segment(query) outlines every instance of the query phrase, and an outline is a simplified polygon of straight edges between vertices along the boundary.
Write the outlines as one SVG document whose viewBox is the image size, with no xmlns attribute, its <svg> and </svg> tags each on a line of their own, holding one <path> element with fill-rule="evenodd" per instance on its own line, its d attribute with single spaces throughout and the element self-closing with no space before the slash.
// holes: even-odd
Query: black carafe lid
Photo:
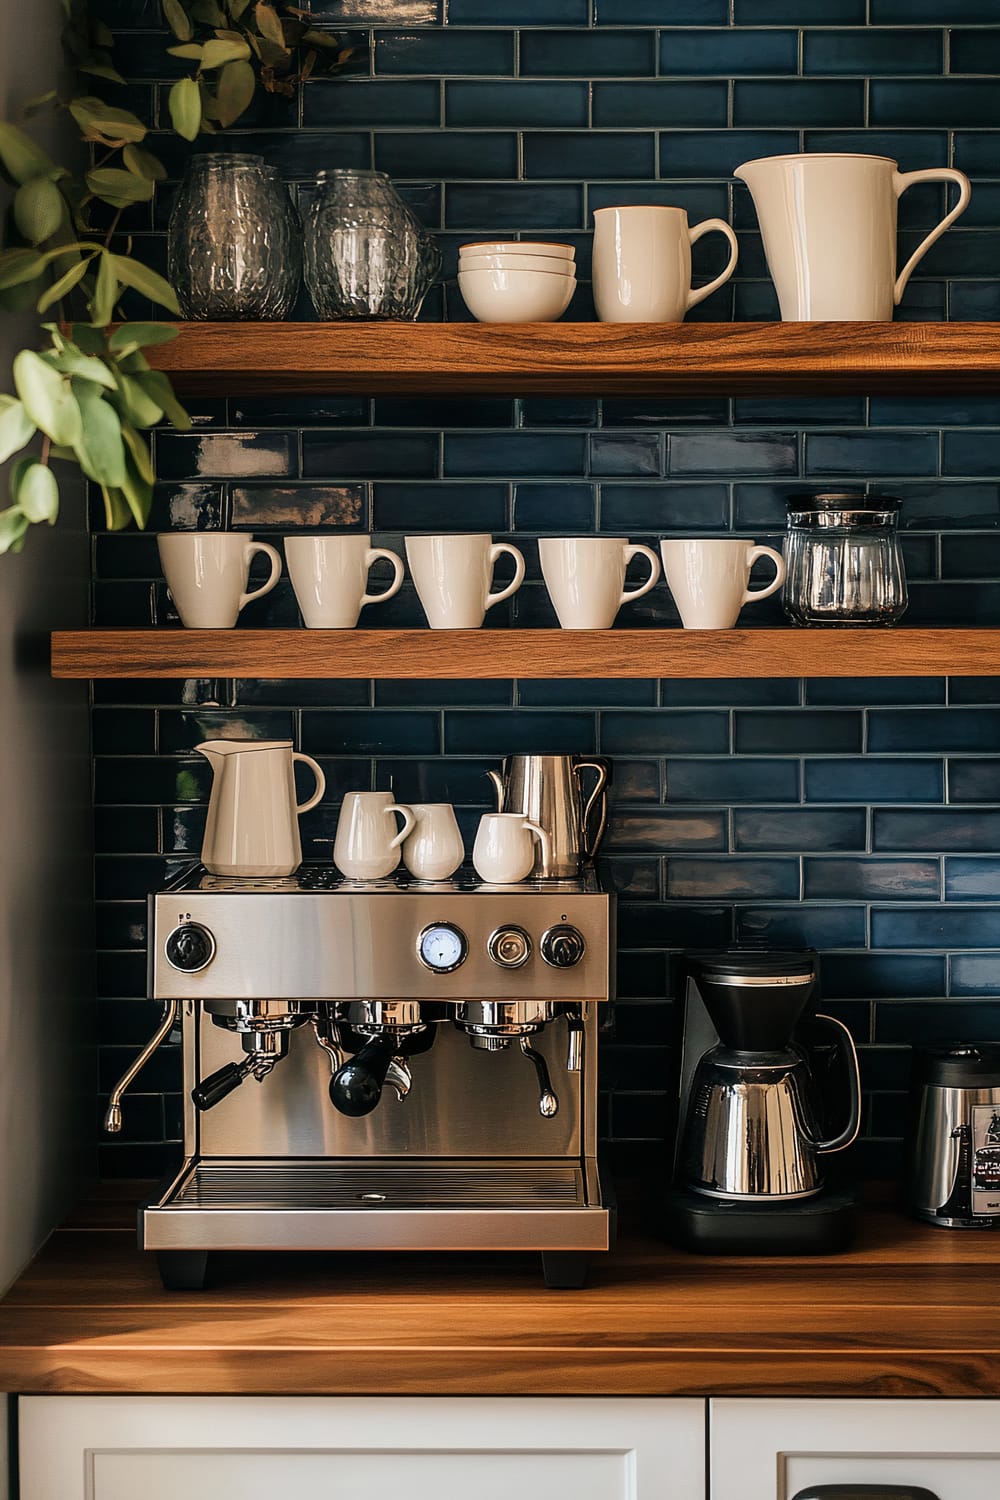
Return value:
<svg viewBox="0 0 1000 1500">
<path fill-rule="evenodd" d="M 914 1086 L 920 1086 L 982 1089 L 989 1088 L 1000 1088 L 1000 1044 L 990 1043 L 956 1042 L 951 1044 L 926 1045 L 914 1048 L 912 1074 Z"/>
<path fill-rule="evenodd" d="M 813 995 L 816 977 L 816 955 L 814 950 L 782 950 L 734 948 L 688 954 L 687 963 L 723 1046 L 729 1050 L 758 1053 L 783 1051 L 789 1044 L 793 1031 Z"/>
</svg>

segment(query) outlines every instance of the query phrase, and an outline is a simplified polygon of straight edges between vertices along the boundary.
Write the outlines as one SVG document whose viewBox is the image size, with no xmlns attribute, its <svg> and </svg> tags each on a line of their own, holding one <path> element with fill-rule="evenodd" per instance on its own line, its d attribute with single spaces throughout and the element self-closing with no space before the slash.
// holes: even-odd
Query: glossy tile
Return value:
<svg viewBox="0 0 1000 1500">
<path fill-rule="evenodd" d="M 239 478 L 255 476 L 292 476 L 298 471 L 292 432 L 265 432 L 188 434 L 169 431 L 156 433 L 155 454 L 157 474 L 160 479 L 173 480 L 205 478 Z"/>
<path fill-rule="evenodd" d="M 821 976 L 824 999 L 860 999 L 873 1000 L 944 995 L 946 983 L 946 962 L 943 956 L 917 955 L 893 955 L 867 952 L 863 954 L 824 953 L 821 962 Z"/>
<path fill-rule="evenodd" d="M 942 760 L 907 758 L 881 758 L 868 756 L 858 759 L 807 759 L 804 763 L 805 799 L 810 802 L 927 803 L 942 802 L 944 795 L 944 774 Z"/>
<path fill-rule="evenodd" d="M 314 755 L 405 754 L 432 754 L 440 752 L 440 717 L 436 712 L 377 709 L 332 711 L 308 710 L 302 713 L 301 745 L 303 750 Z"/>
<path fill-rule="evenodd" d="M 665 28 L 660 31 L 660 71 L 668 75 L 709 75 L 733 78 L 758 74 L 772 76 L 795 74 L 798 70 L 798 33 L 794 30 L 760 30 L 742 29 L 701 31 L 692 29 L 674 30 Z M 858 68 L 849 71 L 859 72 L 867 70 Z"/>
<path fill-rule="evenodd" d="M 489 238 L 517 236 L 523 231 L 543 230 L 548 234 L 584 228 L 583 188 L 578 184 L 494 184 L 462 183 L 448 186 L 445 199 L 445 223 L 450 229 L 476 232 Z"/>
<path fill-rule="evenodd" d="M 686 535 L 725 530 L 729 523 L 729 489 L 722 483 L 688 484 L 617 484 L 604 482 L 600 491 L 600 530 L 612 534 L 629 534 L 635 530 L 666 533 L 682 530 Z"/>
<path fill-rule="evenodd" d="M 266 528 L 319 530 L 329 528 L 337 530 L 364 530 L 368 523 L 367 487 L 362 484 L 331 485 L 319 484 L 303 484 L 292 486 L 234 486 L 230 492 L 231 528 L 262 529 Z"/>
<path fill-rule="evenodd" d="M 879 678 L 836 678 L 810 679 L 805 684 L 805 701 L 811 705 L 854 705 L 863 706 L 898 704 L 944 704 L 946 683 L 944 678 Z"/>
<path fill-rule="evenodd" d="M 804 19 L 802 7 L 796 0 L 733 0 L 733 12 L 736 26 L 760 24 L 802 23 Z M 866 19 L 865 0 L 813 0 L 808 11 L 808 20 L 811 25 L 840 24 L 845 25 L 863 25 Z"/>
<path fill-rule="evenodd" d="M 534 531 L 544 534 L 585 534 L 594 530 L 596 502 L 595 487 L 583 484 L 536 484 L 524 482 L 514 485 L 514 525 L 516 529 Z"/>
<path fill-rule="evenodd" d="M 943 68 L 944 31 L 871 29 L 821 31 L 810 28 L 803 31 L 803 71 L 805 75 L 910 74 L 938 74 Z"/>
<path fill-rule="evenodd" d="M 520 40 L 520 72 L 522 76 L 631 77 L 652 76 L 656 70 L 655 36 L 648 31 L 537 31 L 529 30 L 522 34 Z"/>
<path fill-rule="evenodd" d="M 732 813 L 733 849 L 741 851 L 865 850 L 866 845 L 867 815 L 863 806 L 832 809 L 796 808 L 737 808 Z"/>
<path fill-rule="evenodd" d="M 958 997 L 981 995 L 987 997 L 1000 995 L 1000 965 L 995 952 L 983 953 L 962 953 L 953 955 L 949 962 L 949 981 L 948 994 Z M 979 1037 L 983 1034 L 977 1029 L 970 1028 L 965 1034 L 970 1037 Z M 922 1031 L 915 1028 L 913 1034 L 922 1035 Z"/>
<path fill-rule="evenodd" d="M 445 180 L 453 178 L 498 179 L 513 178 L 518 175 L 518 140 L 513 132 L 471 132 L 414 130 L 406 133 L 380 133 L 376 136 L 374 162 L 376 169 L 394 176 L 431 176 Z"/>
<path fill-rule="evenodd" d="M 666 761 L 666 800 L 671 803 L 713 803 L 728 806 L 742 802 L 797 802 L 799 798 L 799 764 L 793 760 L 686 759 L 672 758 Z"/>
<path fill-rule="evenodd" d="M 441 93 L 437 80 L 373 80 L 362 78 L 343 79 L 334 77 L 311 81 L 303 91 L 302 120 L 306 127 L 337 126 L 366 127 L 390 126 L 397 129 L 405 125 L 417 127 L 436 127 L 441 122 Z"/>
<path fill-rule="evenodd" d="M 940 126 L 947 129 L 988 127 L 996 121 L 992 106 L 993 85 L 991 81 L 947 78 L 898 81 L 878 78 L 870 83 L 870 118 L 873 125 L 895 127 L 918 126 Z"/>
<path fill-rule="evenodd" d="M 376 478 L 405 477 L 412 478 L 435 477 L 438 471 L 439 443 L 436 434 L 426 433 L 385 432 L 376 430 L 352 432 L 309 430 L 302 433 L 303 472 L 307 478 Z"/>
<path fill-rule="evenodd" d="M 668 899 L 712 901 L 725 900 L 798 900 L 800 885 L 799 865 L 796 859 L 715 858 L 717 859 L 680 857 L 668 860 L 666 870 L 666 894 Z"/>
<path fill-rule="evenodd" d="M 510 30 L 466 31 L 451 26 L 447 30 L 419 31 L 388 31 L 374 34 L 374 67 L 377 74 L 414 74 L 438 77 L 449 75 L 511 75 L 514 70 L 514 34 Z"/>
<path fill-rule="evenodd" d="M 660 477 L 664 466 L 664 449 L 659 433 L 642 432 L 631 434 L 593 434 L 590 438 L 590 473 L 595 476 L 636 477 Z"/>
<path fill-rule="evenodd" d="M 831 948 L 860 948 L 865 946 L 865 909 L 859 906 L 822 906 L 818 905 L 766 906 L 753 905 L 737 908 L 735 915 L 736 941 L 795 947 L 814 947 L 823 952 Z"/>
<path fill-rule="evenodd" d="M 550 25 L 588 25 L 590 17 L 590 0 L 504 0 L 502 11 L 498 11 L 496 0 L 448 0 L 448 19 L 450 24 L 496 26 L 501 19 L 505 25 L 541 26 Z"/>
<path fill-rule="evenodd" d="M 862 713 L 848 710 L 817 710 L 772 711 L 738 710 L 735 714 L 735 748 L 737 754 L 822 754 L 857 753 L 862 749 Z"/>
<path fill-rule="evenodd" d="M 595 0 L 595 20 L 598 25 L 644 25 L 648 24 L 695 25 L 725 25 L 728 20 L 728 0 L 665 0 L 613 0 Z"/>
<path fill-rule="evenodd" d="M 566 711 L 547 711 L 540 709 L 499 712 L 473 712 L 447 711 L 444 717 L 444 749 L 446 754 L 499 756 L 513 752 L 551 754 L 594 751 L 596 747 L 595 717 L 593 713 Z"/>
<path fill-rule="evenodd" d="M 727 87 L 723 81 L 701 82 L 680 82 L 658 79 L 654 81 L 600 82 L 593 85 L 593 124 L 598 127 L 689 127 L 716 128 L 726 125 Z M 616 175 L 630 175 L 625 161 L 626 170 Z"/>
<path fill-rule="evenodd" d="M 987 802 L 1000 802 L 1000 761 L 993 755 L 983 758 L 956 758 L 948 761 L 948 789 L 949 801 L 956 804 Z"/>
<path fill-rule="evenodd" d="M 734 85 L 733 123 L 737 127 L 779 127 L 794 119 L 801 128 L 858 126 L 865 122 L 865 85 L 863 80 L 800 80 L 784 79 L 761 81 L 739 78 Z M 882 124 L 927 123 L 923 121 L 907 122 L 880 118 L 872 122 Z"/>
<path fill-rule="evenodd" d="M 656 140 L 653 132 L 586 131 L 582 132 L 525 132 L 523 136 L 523 174 L 525 178 L 568 179 L 610 175 L 617 172 L 628 178 L 652 178 L 656 171 Z M 603 125 L 646 123 L 640 120 L 606 118 L 598 120 L 595 100 L 595 121 Z M 642 86 L 629 84 L 628 89 Z"/>
<path fill-rule="evenodd" d="M 794 474 L 798 472 L 798 456 L 795 432 L 675 432 L 670 433 L 668 453 L 668 474 L 685 476 L 725 474 L 742 475 L 750 473 L 771 475 Z"/>
<path fill-rule="evenodd" d="M 943 892 L 940 862 L 936 860 L 843 859 L 808 857 L 803 860 L 803 894 L 806 899 L 845 901 L 864 900 L 941 900 Z"/>
<path fill-rule="evenodd" d="M 655 706 L 657 699 L 657 683 L 655 679 L 593 679 L 589 678 L 531 679 L 520 679 L 517 685 L 518 703 L 522 706 L 583 706 L 601 708 L 624 706 Z M 618 798 L 617 777 L 615 777 L 613 796 Z"/>
<path fill-rule="evenodd" d="M 497 532 L 507 529 L 508 487 L 503 484 L 376 482 L 373 488 L 372 514 L 374 527 L 380 531 L 406 533 L 415 531 L 460 530 Z"/>
<path fill-rule="evenodd" d="M 657 710 L 633 713 L 608 711 L 601 716 L 601 751 L 610 754 L 634 754 L 648 752 L 662 755 L 707 754 L 725 754 L 729 747 L 728 716 L 722 712 L 683 710 Z"/>
<path fill-rule="evenodd" d="M 934 853 L 991 852 L 997 848 L 1000 835 L 1000 810 L 968 807 L 933 808 L 925 807 L 915 811 L 876 809 L 873 814 L 873 848 L 878 851 L 916 851 Z"/>
<path fill-rule="evenodd" d="M 880 430 L 836 433 L 810 432 L 805 435 L 805 471 L 807 475 L 861 476 L 930 475 L 938 472 L 938 435 L 932 432 Z"/>
<path fill-rule="evenodd" d="M 923 750 L 980 751 L 996 748 L 1000 728 L 1000 708 L 954 708 L 873 711 L 869 716 L 868 748 L 877 751 Z"/>
<path fill-rule="evenodd" d="M 475 476 L 547 476 L 564 475 L 572 477 L 584 474 L 586 466 L 587 440 L 584 435 L 572 433 L 538 434 L 523 431 L 508 433 L 449 433 L 445 435 L 443 472 L 446 477 Z"/>
<path fill-rule="evenodd" d="M 978 948 L 1000 945 L 1000 910 L 983 907 L 923 907 L 910 910 L 903 908 L 882 909 L 875 906 L 871 913 L 871 944 L 872 948 L 959 949 Z"/>
<path fill-rule="evenodd" d="M 1000 901 L 1000 861 L 996 858 L 968 858 L 957 857 L 945 859 L 945 893 L 948 900 L 971 900 L 975 899 Z"/>
<path fill-rule="evenodd" d="M 453 80 L 445 84 L 445 120 L 448 126 L 508 126 L 522 130 L 534 127 L 586 127 L 589 122 L 589 89 L 584 81 L 506 81 L 501 82 Z"/>
</svg>

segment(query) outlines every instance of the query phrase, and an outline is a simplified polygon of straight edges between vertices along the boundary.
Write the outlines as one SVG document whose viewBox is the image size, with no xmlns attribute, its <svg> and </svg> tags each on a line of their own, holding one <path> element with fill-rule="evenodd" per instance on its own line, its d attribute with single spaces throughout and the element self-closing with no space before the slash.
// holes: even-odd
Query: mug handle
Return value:
<svg viewBox="0 0 1000 1500">
<path fill-rule="evenodd" d="M 505 588 L 497 592 L 488 594 L 485 603 L 486 610 L 511 596 L 520 587 L 525 575 L 525 563 L 523 555 L 515 546 L 505 543 L 491 545 L 489 556 L 489 561 L 491 572 L 497 559 L 504 553 L 510 554 L 515 560 L 515 575 L 513 581 Z"/>
<path fill-rule="evenodd" d="M 389 549 L 375 548 L 367 551 L 365 557 L 365 565 L 366 573 L 376 559 L 385 558 L 391 562 L 394 572 L 393 580 L 387 589 L 377 594 L 364 593 L 360 602 L 362 606 L 366 604 L 386 601 L 393 597 L 400 589 L 404 578 L 404 566 L 400 557 Z"/>
<path fill-rule="evenodd" d="M 401 804 L 393 804 L 383 809 L 386 814 L 399 813 L 403 819 L 403 826 L 397 835 L 390 841 L 389 848 L 394 849 L 400 846 L 413 830 L 416 825 L 416 819 L 412 811 L 408 806 Z"/>
<path fill-rule="evenodd" d="M 636 556 L 642 556 L 650 562 L 650 576 L 638 586 L 630 590 L 623 589 L 619 602 L 619 607 L 627 601 L 636 599 L 648 593 L 656 584 L 660 575 L 660 562 L 654 551 L 647 546 L 639 544 L 628 544 L 624 550 L 625 561 L 626 565 Z"/>
<path fill-rule="evenodd" d="M 897 199 L 913 184 L 928 181 L 944 181 L 956 183 L 960 189 L 957 203 L 919 245 L 898 275 L 893 290 L 894 305 L 898 305 L 913 270 L 929 249 L 964 211 L 971 198 L 971 184 L 969 178 L 962 172 L 956 169 L 944 167 L 918 170 L 907 173 L 893 172 L 893 187 Z"/>
<path fill-rule="evenodd" d="M 786 575 L 786 563 L 783 555 L 770 547 L 755 545 L 749 549 L 747 556 L 748 573 L 757 559 L 767 557 L 775 563 L 776 571 L 774 579 L 763 588 L 752 590 L 748 587 L 744 593 L 741 604 L 762 600 L 776 592 L 784 582 Z"/>
<path fill-rule="evenodd" d="M 538 824 L 529 820 L 524 820 L 522 824 L 523 828 L 531 832 L 540 844 L 542 861 L 544 866 L 548 866 L 550 858 L 550 841 L 548 832 Z"/>
<path fill-rule="evenodd" d="M 735 233 L 729 224 L 721 219 L 716 218 L 706 220 L 688 229 L 689 241 L 691 246 L 706 233 L 716 230 L 724 234 L 730 244 L 730 259 L 722 273 L 704 287 L 689 290 L 685 305 L 685 312 L 702 301 L 731 277 L 736 267 L 738 256 L 738 243 Z"/>
<path fill-rule="evenodd" d="M 293 752 L 292 761 L 307 764 L 315 776 L 316 788 L 313 795 L 302 804 L 297 805 L 296 812 L 301 814 L 310 810 L 318 804 L 325 792 L 326 787 L 325 776 L 321 768 L 314 759 L 303 753 Z"/>
<path fill-rule="evenodd" d="M 247 603 L 270 592 L 278 582 L 281 574 L 282 565 L 280 556 L 274 547 L 269 544 L 256 542 L 251 539 L 248 543 L 244 554 L 249 572 L 250 561 L 255 554 L 262 553 L 270 559 L 271 570 L 269 577 L 262 586 L 249 592 L 242 593 L 239 600 L 238 611 L 242 610 Z"/>
</svg>

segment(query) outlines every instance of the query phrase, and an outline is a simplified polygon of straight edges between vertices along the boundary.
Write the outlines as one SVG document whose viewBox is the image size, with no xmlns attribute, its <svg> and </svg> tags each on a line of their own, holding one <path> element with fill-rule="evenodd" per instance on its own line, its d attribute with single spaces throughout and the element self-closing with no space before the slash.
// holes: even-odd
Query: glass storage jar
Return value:
<svg viewBox="0 0 1000 1500">
<path fill-rule="evenodd" d="M 168 274 L 185 317 L 200 320 L 282 320 L 294 306 L 301 280 L 301 223 L 280 174 L 259 155 L 212 153 L 193 156 L 176 198 L 168 226 Z"/>
<path fill-rule="evenodd" d="M 784 548 L 787 571 L 782 593 L 783 609 L 794 623 L 804 626 L 894 625 L 907 607 L 907 589 L 897 530 L 900 504 L 898 499 L 855 492 L 830 492 L 790 497 L 787 503 L 787 531 Z"/>
<path fill-rule="evenodd" d="M 367 170 L 337 169 L 319 172 L 314 199 L 304 219 L 304 278 L 319 319 L 416 319 L 426 294 L 441 268 L 441 254 L 436 242 L 415 217 L 385 173 Z"/>
</svg>

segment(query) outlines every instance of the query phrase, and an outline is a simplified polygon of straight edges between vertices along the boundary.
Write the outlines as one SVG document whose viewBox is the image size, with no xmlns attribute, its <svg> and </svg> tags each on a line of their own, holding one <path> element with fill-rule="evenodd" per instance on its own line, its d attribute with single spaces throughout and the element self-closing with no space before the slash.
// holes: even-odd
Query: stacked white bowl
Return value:
<svg viewBox="0 0 1000 1500">
<path fill-rule="evenodd" d="M 576 286 L 575 250 L 573 246 L 556 243 L 522 241 L 471 243 L 460 247 L 458 282 L 465 304 L 477 320 L 489 323 L 517 323 L 555 321 L 567 310 Z"/>
</svg>

